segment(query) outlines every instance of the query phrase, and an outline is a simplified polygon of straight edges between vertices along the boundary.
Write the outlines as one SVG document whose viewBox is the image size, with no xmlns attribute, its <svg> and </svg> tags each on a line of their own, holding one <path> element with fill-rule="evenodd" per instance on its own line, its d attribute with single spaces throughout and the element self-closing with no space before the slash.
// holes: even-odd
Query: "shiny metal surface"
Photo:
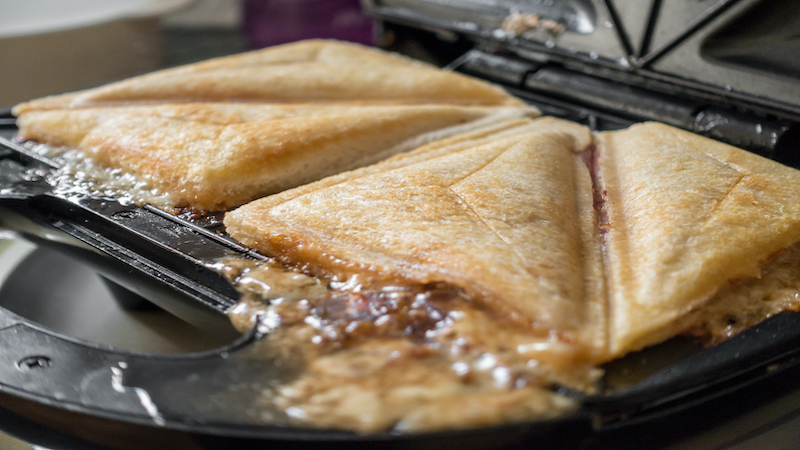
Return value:
<svg viewBox="0 0 800 450">
<path fill-rule="evenodd" d="M 797 53 L 800 49 L 798 4 L 793 0 L 701 0 L 689 1 L 667 0 L 638 1 L 624 0 L 532 0 L 528 1 L 474 0 L 366 0 L 367 4 L 375 16 L 385 20 L 433 30 L 445 30 L 462 34 L 489 48 L 500 47 L 539 62 L 553 61 L 614 80 L 632 81 L 631 76 L 641 77 L 640 84 L 674 95 L 691 88 L 693 95 L 731 106 L 751 108 L 756 112 L 779 111 L 800 119 L 800 74 L 796 69 Z M 564 25 L 564 33 L 549 33 L 541 27 L 516 33 L 503 28 L 503 21 L 512 15 L 531 13 Z M 719 33 L 743 39 L 714 40 Z M 756 39 L 761 43 L 757 46 L 745 45 Z M 749 30 L 759 30 L 758 35 L 749 34 Z M 775 74 L 775 66 L 782 72 Z"/>
</svg>

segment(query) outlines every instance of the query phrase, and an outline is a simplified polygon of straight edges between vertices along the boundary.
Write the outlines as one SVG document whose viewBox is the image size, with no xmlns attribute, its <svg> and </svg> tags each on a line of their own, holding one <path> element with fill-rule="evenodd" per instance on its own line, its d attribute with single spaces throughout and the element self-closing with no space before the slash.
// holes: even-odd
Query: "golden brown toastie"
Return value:
<svg viewBox="0 0 800 450">
<path fill-rule="evenodd" d="M 365 168 L 255 201 L 227 214 L 224 222 L 233 237 L 282 261 L 327 278 L 385 277 L 419 283 L 445 282 L 460 287 L 470 299 L 535 332 L 553 333 L 597 361 L 605 361 L 683 333 L 711 333 L 709 311 L 729 316 L 743 303 L 740 299 L 727 309 L 725 295 L 743 297 L 746 289 L 800 292 L 800 282 L 775 284 L 770 272 L 797 260 L 784 255 L 780 266 L 771 261 L 800 239 L 800 172 L 727 145 L 660 124 L 642 124 L 623 131 L 597 134 L 591 158 L 579 157 L 594 139 L 585 128 L 546 117 L 488 136 L 452 138 Z M 756 313 L 797 308 L 795 297 L 785 294 L 780 307 L 752 308 L 741 320 L 752 323 L 765 319 Z"/>
<path fill-rule="evenodd" d="M 606 318 L 601 248 L 597 232 L 590 174 L 579 153 L 593 142 L 586 127 L 551 118 L 510 120 L 430 144 L 379 163 L 249 203 L 225 215 L 226 230 L 245 244 L 338 285 L 350 286 L 323 296 L 263 301 L 246 294 L 244 304 L 230 313 L 243 329 L 252 326 L 254 316 L 271 317 L 280 325 L 270 333 L 268 343 L 295 355 L 303 355 L 303 372 L 264 401 L 301 415 L 300 423 L 372 432 L 390 428 L 417 430 L 488 425 L 500 422 L 556 417 L 574 409 L 575 403 L 548 390 L 552 382 L 589 391 L 596 375 L 593 365 L 605 348 Z M 260 286 L 282 283 L 269 270 L 253 275 Z M 268 289 L 266 296 L 283 296 Z"/>
</svg>

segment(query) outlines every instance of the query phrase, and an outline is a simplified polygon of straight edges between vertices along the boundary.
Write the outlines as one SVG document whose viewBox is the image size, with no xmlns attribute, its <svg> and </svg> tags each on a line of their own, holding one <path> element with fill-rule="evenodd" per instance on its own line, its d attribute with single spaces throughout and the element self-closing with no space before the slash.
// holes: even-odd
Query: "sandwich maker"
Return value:
<svg viewBox="0 0 800 450">
<path fill-rule="evenodd" d="M 9 110 L 0 114 L 0 228 L 89 265 L 107 280 L 128 308 L 149 301 L 194 325 L 232 338 L 229 346 L 206 352 L 164 356 L 124 350 L 65 337 L 0 307 L 0 430 L 35 443 L 56 448 L 240 448 L 365 448 L 380 445 L 389 448 L 509 448 L 538 446 L 556 448 L 657 448 L 671 443 L 677 426 L 686 436 L 781 399 L 800 399 L 800 315 L 780 314 L 712 348 L 702 348 L 689 339 L 678 338 L 608 364 L 600 393 L 590 396 L 562 389 L 562 393 L 582 400 L 578 413 L 559 419 L 481 428 L 410 434 L 365 434 L 290 426 L 280 411 L 269 411 L 257 404 L 257 393 L 293 376 L 295 370 L 264 349 L 258 327 L 239 337 L 225 316 L 240 296 L 213 265 L 224 257 L 265 258 L 228 237 L 218 217 L 177 216 L 149 205 L 140 206 L 61 190 L 49 183 L 47 174 L 59 165 L 13 140 L 17 128 Z M 800 3 L 793 0 L 706 0 L 687 2 L 616 0 L 366 0 L 363 8 L 377 20 L 377 36 L 382 46 L 499 84 L 546 114 L 574 121 L 598 131 L 620 129 L 640 121 L 656 120 L 732 144 L 795 167 L 800 167 L 800 46 Z"/>
</svg>

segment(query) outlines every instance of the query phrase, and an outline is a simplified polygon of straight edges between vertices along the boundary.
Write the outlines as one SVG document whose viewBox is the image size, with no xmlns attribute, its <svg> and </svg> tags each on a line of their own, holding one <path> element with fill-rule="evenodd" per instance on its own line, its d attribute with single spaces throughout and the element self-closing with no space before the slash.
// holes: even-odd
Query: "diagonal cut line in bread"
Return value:
<svg viewBox="0 0 800 450">
<path fill-rule="evenodd" d="M 177 205 L 209 210 L 230 208 L 256 198 L 320 179 L 326 176 L 370 164 L 437 139 L 500 122 L 537 114 L 535 110 L 524 108 L 491 108 L 438 105 L 367 106 L 302 104 L 284 105 L 201 103 L 30 111 L 18 119 L 20 137 L 48 144 L 80 149 L 101 165 L 120 168 L 136 175 L 170 194 Z"/>
<path fill-rule="evenodd" d="M 468 76 L 442 70 L 414 60 L 356 44 L 327 40 L 308 40 L 155 72 L 88 90 L 38 99 L 16 106 L 13 111 L 16 116 L 35 110 L 57 109 L 134 103 L 229 102 L 303 103 L 312 102 L 355 102 L 397 104 L 445 104 L 483 106 L 525 106 L 522 102 L 510 96 L 499 87 Z"/>
</svg>

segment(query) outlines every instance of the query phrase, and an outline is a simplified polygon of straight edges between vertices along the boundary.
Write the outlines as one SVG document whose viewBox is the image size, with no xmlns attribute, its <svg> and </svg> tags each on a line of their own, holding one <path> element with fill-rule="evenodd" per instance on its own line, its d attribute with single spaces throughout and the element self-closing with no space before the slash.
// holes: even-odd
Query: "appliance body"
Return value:
<svg viewBox="0 0 800 450">
<path fill-rule="evenodd" d="M 0 422 L 7 431 L 49 444 L 72 438 L 77 445 L 133 448 L 158 441 L 190 448 L 261 448 L 266 445 L 420 448 L 496 448 L 540 445 L 554 448 L 663 447 L 750 418 L 733 436 L 705 444 L 736 443 L 778 422 L 791 423 L 797 412 L 790 403 L 799 393 L 800 316 L 780 315 L 716 347 L 706 350 L 675 342 L 632 355 L 607 367 L 606 390 L 594 396 L 563 392 L 580 398 L 585 406 L 576 414 L 559 420 L 414 435 L 368 435 L 290 427 L 277 414 L 272 422 L 252 417 L 254 392 L 293 374 L 274 359 L 251 357 L 263 337 L 256 328 L 226 348 L 196 354 L 157 356 L 68 339 L 0 307 Z M 363 7 L 378 20 L 379 40 L 390 49 L 449 64 L 449 68 L 496 82 L 548 114 L 586 124 L 594 130 L 615 130 L 643 120 L 657 120 L 728 142 L 791 165 L 800 163 L 800 76 L 797 68 L 799 11 L 792 1 L 723 0 L 688 2 L 605 0 L 367 0 Z M 225 314 L 239 296 L 212 265 L 225 256 L 264 258 L 227 238 L 217 220 L 179 218 L 156 208 L 123 205 L 110 198 L 63 197 L 48 183 L 46 174 L 58 165 L 13 142 L 14 120 L 7 113 L 0 121 L 5 140 L 0 142 L 0 202 L 2 225 L 43 246 L 67 253 L 124 287 L 198 326 L 230 332 Z M 633 373 L 615 386 L 613 373 Z M 251 386 L 233 395 L 231 385 Z"/>
</svg>

